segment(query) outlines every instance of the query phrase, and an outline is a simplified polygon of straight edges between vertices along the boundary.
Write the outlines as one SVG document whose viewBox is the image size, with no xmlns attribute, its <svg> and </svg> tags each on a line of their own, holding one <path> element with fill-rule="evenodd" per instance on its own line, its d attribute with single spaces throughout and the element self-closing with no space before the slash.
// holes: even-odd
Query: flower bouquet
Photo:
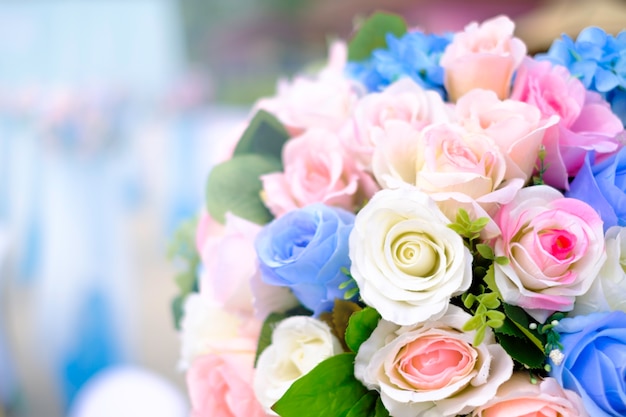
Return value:
<svg viewBox="0 0 626 417">
<path fill-rule="evenodd" d="M 626 32 L 614 37 L 597 28 L 586 28 L 575 41 L 564 35 L 543 56 L 528 56 L 525 44 L 513 35 L 514 23 L 504 16 L 469 25 L 460 33 L 436 35 L 409 29 L 401 17 L 378 12 L 360 24 L 350 42 L 331 45 L 329 62 L 319 71 L 279 83 L 277 96 L 259 100 L 242 134 L 231 143 L 228 157 L 209 173 L 205 210 L 196 223 L 189 223 L 176 239 L 175 253 L 187 260 L 187 269 L 176 278 L 182 292 L 173 304 L 182 339 L 182 357 L 194 416 L 396 416 L 626 416 L 626 170 L 623 123 L 626 119 Z"/>
</svg>

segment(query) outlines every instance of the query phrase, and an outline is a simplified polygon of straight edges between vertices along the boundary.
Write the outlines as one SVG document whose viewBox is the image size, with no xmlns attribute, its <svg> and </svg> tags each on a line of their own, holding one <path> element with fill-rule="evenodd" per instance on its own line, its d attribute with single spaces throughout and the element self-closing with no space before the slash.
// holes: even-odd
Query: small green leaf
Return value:
<svg viewBox="0 0 626 417">
<path fill-rule="evenodd" d="M 407 25 L 403 18 L 397 15 L 379 12 L 377 12 L 364 21 L 357 29 L 356 33 L 349 43 L 348 48 L 348 59 L 351 61 L 362 61 L 368 59 L 374 49 L 387 48 L 386 34 L 392 34 L 397 37 L 404 35 L 407 31 Z"/>
<path fill-rule="evenodd" d="M 498 308 L 500 305 L 500 300 L 498 299 L 498 295 L 495 293 L 491 292 L 489 293 L 485 293 L 480 296 L 480 302 L 487 307 L 487 308 L 492 310 Z"/>
<path fill-rule="evenodd" d="M 462 226 L 457 223 L 450 223 L 452 224 L 448 224 L 447 226 L 458 234 L 462 236 L 466 233 L 466 231 L 465 227 Z"/>
<path fill-rule="evenodd" d="M 273 115 L 264 110 L 259 110 L 252 119 L 238 143 L 234 152 L 235 156 L 247 154 L 262 154 L 271 156 L 281 161 L 281 154 L 283 145 L 290 138 L 289 134 L 279 120 Z"/>
<path fill-rule="evenodd" d="M 272 408 L 276 413 L 283 417 L 342 417 L 347 415 L 350 410 L 369 391 L 354 377 L 354 365 L 355 353 L 343 353 L 324 360 L 308 373 L 294 382 L 283 396 L 276 402 Z"/>
<path fill-rule="evenodd" d="M 265 224 L 271 220 L 272 216 L 261 199 L 262 184 L 260 179 L 261 175 L 282 170 L 278 159 L 265 155 L 246 154 L 237 156 L 213 168 L 209 176 L 207 184 L 207 208 L 212 218 L 219 222 L 225 223 L 225 213 L 230 212 L 240 217 L 258 224 Z"/>
<path fill-rule="evenodd" d="M 504 256 L 497 256 L 499 257 L 495 257 L 494 261 L 498 264 L 502 266 L 505 266 L 509 264 L 510 262 L 509 258 L 508 258 Z"/>
<path fill-rule="evenodd" d="M 466 226 L 470 226 L 472 222 L 469 216 L 469 213 L 464 209 L 463 208 L 459 208 L 456 218 L 456 222 L 462 225 Z"/>
<path fill-rule="evenodd" d="M 370 307 L 363 308 L 363 310 L 353 313 L 349 320 L 349 323 L 345 334 L 346 343 L 353 352 L 357 352 L 361 344 L 368 339 L 371 334 L 377 326 L 381 316 L 376 310 Z"/>
<path fill-rule="evenodd" d="M 182 295 L 178 295 L 172 300 L 171 307 L 175 328 L 180 331 L 180 326 L 184 311 L 183 312 L 184 301 L 186 297 Z"/>
<path fill-rule="evenodd" d="M 485 318 L 479 315 L 475 315 L 467 321 L 464 325 L 462 329 L 464 331 L 469 331 L 477 329 L 483 324 L 484 319 Z"/>
<path fill-rule="evenodd" d="M 476 296 L 470 293 L 465 293 L 462 295 L 462 299 L 464 306 L 468 309 L 469 309 L 473 306 L 477 299 Z"/>
<path fill-rule="evenodd" d="M 489 245 L 485 244 L 478 244 L 477 243 L 476 248 L 480 255 L 485 259 L 486 259 L 490 260 L 494 258 L 494 254 L 493 250 Z"/>
<path fill-rule="evenodd" d="M 471 232 L 480 232 L 488 224 L 490 220 L 486 217 L 481 217 L 472 222 L 472 223 L 469 228 L 470 233 Z"/>
<path fill-rule="evenodd" d="M 478 346 L 482 343 L 484 339 L 487 326 L 488 325 L 481 325 L 476 331 L 475 337 L 473 343 L 474 346 Z"/>
</svg>

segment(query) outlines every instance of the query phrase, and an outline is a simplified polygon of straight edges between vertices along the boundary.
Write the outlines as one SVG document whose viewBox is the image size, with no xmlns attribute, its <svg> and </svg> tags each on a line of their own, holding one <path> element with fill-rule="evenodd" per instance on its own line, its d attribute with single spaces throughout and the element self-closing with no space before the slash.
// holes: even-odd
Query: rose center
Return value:
<svg viewBox="0 0 626 417">
<path fill-rule="evenodd" d="M 412 276 L 422 277 L 430 275 L 437 266 L 438 262 L 437 252 L 433 246 L 432 240 L 427 234 L 421 233 L 404 233 L 394 240 L 391 247 L 394 264 L 403 272 Z"/>
<path fill-rule="evenodd" d="M 403 347 L 400 351 L 397 358 L 397 369 L 404 380 L 414 388 L 420 390 L 431 390 L 440 389 L 456 382 L 465 377 L 472 371 L 475 364 L 475 356 L 471 347 L 461 340 L 439 336 L 427 337 L 417 339 Z"/>
<path fill-rule="evenodd" d="M 479 162 L 475 154 L 469 149 L 457 140 L 445 140 L 442 145 L 444 156 L 450 161 L 460 168 L 465 169 L 470 169 L 476 166 Z"/>
<path fill-rule="evenodd" d="M 539 233 L 539 238 L 542 248 L 549 253 L 555 258 L 561 261 L 570 257 L 575 247 L 576 247 L 577 239 L 575 235 L 567 231 L 560 229 L 547 229 L 549 230 L 544 230 Z"/>
</svg>

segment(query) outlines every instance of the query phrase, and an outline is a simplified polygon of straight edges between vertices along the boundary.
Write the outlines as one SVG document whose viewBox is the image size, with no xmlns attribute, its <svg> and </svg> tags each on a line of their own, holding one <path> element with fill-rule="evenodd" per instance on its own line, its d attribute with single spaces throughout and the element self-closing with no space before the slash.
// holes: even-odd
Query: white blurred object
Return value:
<svg viewBox="0 0 626 417">
<path fill-rule="evenodd" d="M 119 366 L 101 372 L 88 381 L 77 395 L 67 417 L 135 417 L 139 416 L 162 417 L 183 417 L 188 415 L 188 407 L 184 394 L 166 379 L 150 371 L 140 368 L 128 366 Z"/>
</svg>

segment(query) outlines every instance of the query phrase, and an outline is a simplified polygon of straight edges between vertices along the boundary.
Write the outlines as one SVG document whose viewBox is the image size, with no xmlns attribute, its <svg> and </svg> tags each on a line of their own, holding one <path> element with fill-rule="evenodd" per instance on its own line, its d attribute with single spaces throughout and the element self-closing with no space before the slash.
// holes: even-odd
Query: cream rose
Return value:
<svg viewBox="0 0 626 417">
<path fill-rule="evenodd" d="M 351 274 L 358 285 L 362 299 L 369 305 L 377 309 L 385 320 L 402 325 L 412 324 L 442 315 L 448 307 L 450 298 L 467 290 L 471 282 L 471 255 L 458 234 L 447 227 L 449 221 L 428 195 L 414 188 L 404 188 L 392 190 L 383 190 L 377 193 L 357 215 L 350 239 Z"/>
<path fill-rule="evenodd" d="M 613 226 L 606 231 L 605 238 L 605 243 L 607 259 L 603 264 L 596 278 L 588 291 L 584 294 L 576 298 L 571 315 L 584 315 L 597 312 L 620 310 L 626 312 L 626 229 L 619 226 Z"/>
<path fill-rule="evenodd" d="M 473 346 L 474 332 L 466 332 L 461 329 L 471 316 L 458 307 L 451 305 L 441 318 L 410 326 L 399 326 L 382 319 L 371 335 L 361 346 L 355 360 L 355 375 L 367 388 L 379 391 L 384 405 L 393 417 L 444 417 L 466 414 L 494 397 L 499 386 L 512 375 L 513 361 L 502 347 L 496 342 L 492 332 L 489 328 L 480 346 Z"/>
<path fill-rule="evenodd" d="M 293 316 L 280 322 L 273 332 L 271 345 L 266 348 L 258 358 L 253 387 L 258 400 L 269 414 L 276 415 L 271 409 L 272 405 L 283 396 L 293 382 L 310 371 L 321 362 L 326 359 L 342 352 L 342 348 L 339 342 L 325 323 L 311 317 L 301 316 Z"/>
</svg>

